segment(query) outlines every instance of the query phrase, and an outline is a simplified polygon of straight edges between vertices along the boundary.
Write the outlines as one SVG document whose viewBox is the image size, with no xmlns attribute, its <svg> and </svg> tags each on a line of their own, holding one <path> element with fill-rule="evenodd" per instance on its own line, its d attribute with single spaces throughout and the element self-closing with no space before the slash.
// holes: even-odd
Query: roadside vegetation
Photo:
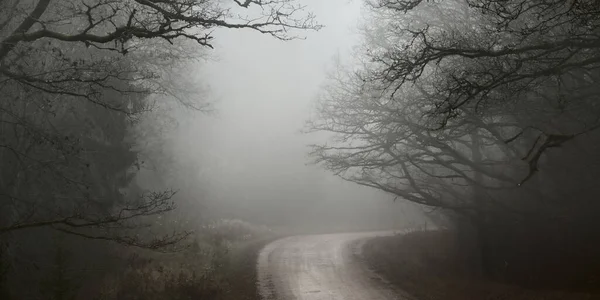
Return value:
<svg viewBox="0 0 600 300">
<path fill-rule="evenodd" d="M 439 231 L 415 231 L 390 237 L 377 237 L 365 243 L 362 254 L 369 267 L 382 276 L 391 284 L 419 300 L 462 300 L 466 299 L 481 300 L 583 300 L 600 299 L 600 292 L 597 288 L 589 290 L 565 290 L 560 288 L 546 287 L 542 289 L 525 288 L 493 280 L 484 276 L 481 267 L 478 250 L 474 244 L 465 247 L 464 240 L 457 239 L 456 233 L 446 230 Z M 528 272 L 528 274 L 544 277 L 549 274 Z M 560 272 L 551 276 L 560 276 Z"/>
<path fill-rule="evenodd" d="M 176 253 L 164 253 L 132 251 L 120 254 L 125 267 L 105 275 L 100 281 L 101 284 L 92 284 L 92 291 L 87 295 L 95 295 L 92 299 L 104 300 L 117 299 L 132 300 L 137 299 L 160 300 L 206 299 L 223 300 L 259 300 L 256 285 L 256 263 L 259 251 L 269 242 L 279 236 L 265 226 L 257 226 L 238 220 L 220 220 L 203 227 L 193 236 L 192 242 L 187 248 Z"/>
<path fill-rule="evenodd" d="M 92 245 L 79 241 L 75 244 L 69 241 L 68 236 L 61 234 L 55 236 L 58 242 L 45 250 L 49 260 L 37 270 L 27 273 L 40 276 L 26 279 L 21 284 L 10 280 L 12 288 L 19 287 L 25 290 L 5 294 L 5 299 L 56 299 L 135 300 L 139 299 L 158 300 L 178 300 L 191 299 L 226 300 L 230 299 L 253 300 L 258 299 L 256 287 L 256 264 L 258 253 L 268 242 L 277 237 L 274 232 L 263 226 L 257 226 L 238 220 L 219 220 L 203 227 L 190 236 L 185 246 L 177 250 L 164 253 L 133 248 L 112 247 L 101 244 Z M 86 254 L 80 255 L 78 249 L 86 249 Z M 102 252 L 92 247 L 103 247 Z"/>
</svg>

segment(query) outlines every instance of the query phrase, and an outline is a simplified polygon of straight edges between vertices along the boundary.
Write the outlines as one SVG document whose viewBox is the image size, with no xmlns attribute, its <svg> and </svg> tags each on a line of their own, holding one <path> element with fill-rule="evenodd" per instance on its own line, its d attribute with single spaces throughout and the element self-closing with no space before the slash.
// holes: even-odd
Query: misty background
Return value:
<svg viewBox="0 0 600 300">
<path fill-rule="evenodd" d="M 190 69 L 203 88 L 213 111 L 207 115 L 176 108 L 168 113 L 177 123 L 170 134 L 168 154 L 196 167 L 193 171 L 199 180 L 185 188 L 182 183 L 189 184 L 190 176 L 184 170 L 174 173 L 173 185 L 198 201 L 200 209 L 191 213 L 201 219 L 238 218 L 249 222 L 303 231 L 330 231 L 392 228 L 426 222 L 415 205 L 392 201 L 394 197 L 383 192 L 344 181 L 312 164 L 308 155 L 309 145 L 325 141 L 328 136 L 322 133 L 305 133 L 305 125 L 314 110 L 314 100 L 320 88 L 337 61 L 349 61 L 360 38 L 361 12 L 363 4 L 359 1 L 338 0 L 326 1 L 309 0 L 303 2 L 325 27 L 317 32 L 300 33 L 305 39 L 282 41 L 257 33 L 240 30 L 216 29 L 214 45 L 216 50 L 207 52 L 207 60 Z M 146 187 L 144 176 L 139 176 L 139 183 Z"/>
<path fill-rule="evenodd" d="M 170 299 L 256 299 L 256 259 L 263 246 L 283 236 L 315 233 L 410 228 L 416 252 L 436 268 L 407 275 L 427 294 L 432 286 L 457 286 L 452 282 L 499 283 L 531 288 L 596 291 L 600 268 L 599 186 L 600 146 L 600 6 L 598 1 L 519 0 L 437 1 L 407 0 L 267 0 L 1 0 L 0 5 L 0 299 Z M 380 245 L 382 266 L 403 265 L 398 247 L 405 245 L 402 234 Z M 448 274 L 438 282 L 428 283 L 436 269 L 450 270 L 453 265 L 460 274 Z M 434 221 L 440 230 L 433 234 L 421 231 Z M 477 299 L 460 294 L 456 299 Z M 441 300 L 449 293 L 440 290 Z"/>
</svg>

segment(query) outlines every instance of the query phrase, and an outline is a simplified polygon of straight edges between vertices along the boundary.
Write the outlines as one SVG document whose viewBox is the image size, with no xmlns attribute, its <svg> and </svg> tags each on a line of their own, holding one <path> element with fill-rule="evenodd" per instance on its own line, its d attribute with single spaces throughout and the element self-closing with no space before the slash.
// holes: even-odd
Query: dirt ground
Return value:
<svg viewBox="0 0 600 300">
<path fill-rule="evenodd" d="M 600 294 L 572 293 L 561 291 L 541 290 L 530 290 L 514 286 L 497 283 L 484 279 L 474 263 L 474 255 L 457 244 L 450 231 L 422 231 L 387 237 L 380 237 L 369 240 L 363 247 L 363 258 L 370 267 L 391 283 L 419 300 L 545 300 L 573 300 L 600 299 Z"/>
<path fill-rule="evenodd" d="M 263 239 L 252 242 L 242 249 L 233 257 L 231 265 L 234 266 L 227 273 L 226 280 L 228 283 L 229 288 L 224 294 L 219 297 L 220 300 L 261 300 L 261 297 L 257 288 L 257 275 L 256 264 L 260 251 L 269 243 L 277 239 L 274 236 L 273 238 Z"/>
<path fill-rule="evenodd" d="M 342 233 L 295 236 L 282 239 L 270 244 L 262 250 L 259 256 L 258 267 L 259 286 L 264 300 L 293 300 L 297 299 L 314 300 L 393 300 L 408 299 L 398 294 L 369 270 L 365 268 L 363 262 L 357 259 L 362 241 L 378 236 L 392 235 L 392 232 L 379 232 Z"/>
</svg>

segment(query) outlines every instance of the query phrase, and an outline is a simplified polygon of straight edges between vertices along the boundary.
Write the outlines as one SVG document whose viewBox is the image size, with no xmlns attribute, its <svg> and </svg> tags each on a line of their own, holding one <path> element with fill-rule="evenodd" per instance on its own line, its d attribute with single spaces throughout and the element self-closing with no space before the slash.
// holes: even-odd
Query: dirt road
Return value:
<svg viewBox="0 0 600 300">
<path fill-rule="evenodd" d="M 395 291 L 379 277 L 368 269 L 358 258 L 362 242 L 368 238 L 378 236 L 391 234 L 391 232 L 376 232 L 372 233 L 332 234 L 288 237 L 274 242 L 265 247 L 259 255 L 258 270 L 259 291 L 263 300 L 376 300 L 407 299 Z"/>
</svg>

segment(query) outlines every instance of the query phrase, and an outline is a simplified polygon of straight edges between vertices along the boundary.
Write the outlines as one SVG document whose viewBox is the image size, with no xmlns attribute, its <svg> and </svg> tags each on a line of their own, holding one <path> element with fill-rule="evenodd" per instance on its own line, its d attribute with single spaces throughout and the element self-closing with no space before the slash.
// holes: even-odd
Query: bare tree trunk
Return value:
<svg viewBox="0 0 600 300">
<path fill-rule="evenodd" d="M 466 229 L 464 225 L 461 229 L 467 231 L 464 233 L 470 235 L 471 246 L 477 248 L 476 255 L 478 255 L 477 259 L 482 272 L 486 275 L 492 275 L 489 273 L 493 272 L 490 268 L 490 249 L 488 241 L 489 237 L 486 230 L 485 216 L 481 215 L 470 218 L 471 222 Z M 482 187 L 484 183 L 483 174 L 476 169 L 473 170 L 474 181 L 477 183 L 472 186 L 472 191 L 473 203 L 484 206 L 485 192 Z M 478 128 L 476 128 L 471 135 L 471 154 L 473 163 L 477 165 L 481 163 L 483 156 L 481 150 L 481 139 Z"/>
</svg>

